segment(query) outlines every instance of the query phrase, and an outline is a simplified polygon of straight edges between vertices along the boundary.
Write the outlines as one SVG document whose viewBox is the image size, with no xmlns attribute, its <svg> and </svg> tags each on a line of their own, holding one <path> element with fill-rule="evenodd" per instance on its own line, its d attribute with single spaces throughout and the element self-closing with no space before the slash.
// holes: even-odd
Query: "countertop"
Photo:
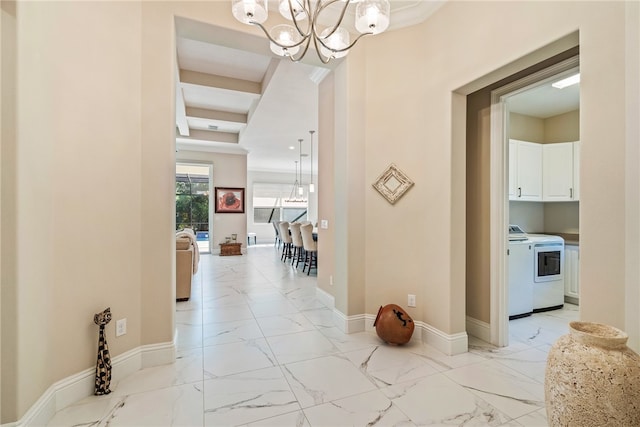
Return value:
<svg viewBox="0 0 640 427">
<path fill-rule="evenodd" d="M 565 242 L 565 245 L 570 245 L 579 246 L 579 233 L 566 233 L 544 232 L 536 233 L 538 232 L 530 234 L 542 234 L 559 236 L 563 238 Z"/>
<path fill-rule="evenodd" d="M 565 240 L 565 245 L 574 245 L 579 246 L 579 234 L 577 233 L 547 233 L 557 235 L 561 237 Z"/>
</svg>

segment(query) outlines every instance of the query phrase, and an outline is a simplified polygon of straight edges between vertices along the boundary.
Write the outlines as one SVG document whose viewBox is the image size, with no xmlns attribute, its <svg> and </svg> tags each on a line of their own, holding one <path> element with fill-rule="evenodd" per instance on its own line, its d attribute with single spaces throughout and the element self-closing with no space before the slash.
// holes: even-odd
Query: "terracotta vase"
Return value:
<svg viewBox="0 0 640 427">
<path fill-rule="evenodd" d="M 410 340 L 414 330 L 415 325 L 412 319 L 400 306 L 393 304 L 381 306 L 379 310 L 375 321 L 373 325 L 376 329 L 376 333 L 381 339 L 390 344 L 405 344 Z"/>
<path fill-rule="evenodd" d="M 640 426 L 640 356 L 626 346 L 628 334 L 614 327 L 597 323 L 583 322 L 570 322 L 570 334 L 559 338 L 550 349 L 545 376 L 545 396 L 548 424 L 553 427 L 558 426 Z"/>
</svg>

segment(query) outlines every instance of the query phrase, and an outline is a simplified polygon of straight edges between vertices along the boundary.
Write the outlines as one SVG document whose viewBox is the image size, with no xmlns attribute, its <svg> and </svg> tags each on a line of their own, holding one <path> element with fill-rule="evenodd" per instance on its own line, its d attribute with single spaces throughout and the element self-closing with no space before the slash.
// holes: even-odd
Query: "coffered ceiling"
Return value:
<svg viewBox="0 0 640 427">
<path fill-rule="evenodd" d="M 302 145 L 302 154 L 309 155 L 309 131 L 318 129 L 318 85 L 338 62 L 322 65 L 313 51 L 308 52 L 303 62 L 295 63 L 272 54 L 266 37 L 237 32 L 182 18 L 176 18 L 176 53 L 177 57 L 176 108 L 177 149 L 229 153 L 247 153 L 248 170 L 256 171 L 294 172 L 295 162 L 300 158 L 299 146 Z M 446 1 L 392 1 L 390 31 L 423 22 Z M 530 102 L 523 99 L 523 105 L 517 107 L 525 115 Z M 270 0 L 270 14 L 277 13 L 275 2 Z M 315 151 L 320 136 L 317 132 L 314 136 Z M 303 161 L 305 169 L 309 167 L 310 158 Z M 229 1 L 229 15 L 231 15 L 231 5 Z M 317 154 L 312 157 L 317 163 Z"/>
<path fill-rule="evenodd" d="M 266 38 L 234 32 L 198 22 L 176 18 L 177 37 L 176 42 L 178 68 L 176 86 L 176 101 L 177 149 L 234 153 L 247 153 L 249 171 L 280 171 L 293 172 L 299 156 L 299 139 L 303 139 L 301 153 L 309 155 L 310 130 L 317 130 L 318 85 L 336 63 L 320 64 L 314 51 L 308 52 L 303 63 L 295 63 L 272 54 Z M 444 1 L 392 1 L 390 31 L 425 21 Z M 270 0 L 270 14 L 278 13 L 276 2 Z M 314 136 L 314 148 L 317 149 L 318 132 Z M 334 11 L 328 9 L 326 18 L 330 19 Z M 352 23 L 353 17 L 347 16 L 345 20 Z"/>
</svg>

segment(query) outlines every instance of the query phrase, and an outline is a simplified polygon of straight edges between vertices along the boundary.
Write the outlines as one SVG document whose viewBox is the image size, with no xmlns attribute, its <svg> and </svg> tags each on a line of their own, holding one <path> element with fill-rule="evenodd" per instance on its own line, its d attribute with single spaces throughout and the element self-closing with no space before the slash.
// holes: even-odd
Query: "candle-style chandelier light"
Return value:
<svg viewBox="0 0 640 427">
<path fill-rule="evenodd" d="M 232 14 L 240 22 L 260 27 L 270 41 L 271 50 L 278 55 L 288 57 L 295 62 L 300 61 L 305 55 L 312 41 L 318 56 L 323 63 L 328 63 L 331 59 L 345 56 L 362 36 L 379 34 L 388 28 L 390 19 L 390 5 L 388 0 L 279 0 L 279 11 L 284 18 L 292 21 L 293 25 L 281 24 L 274 27 L 269 32 L 263 24 L 268 19 L 268 0 L 232 0 Z M 348 8 L 351 4 L 355 4 L 355 28 L 360 33 L 354 41 L 350 42 L 349 32 L 341 26 Z M 338 20 L 335 24 L 322 28 L 319 22 L 319 18 L 323 11 L 335 3 L 341 8 Z"/>
</svg>

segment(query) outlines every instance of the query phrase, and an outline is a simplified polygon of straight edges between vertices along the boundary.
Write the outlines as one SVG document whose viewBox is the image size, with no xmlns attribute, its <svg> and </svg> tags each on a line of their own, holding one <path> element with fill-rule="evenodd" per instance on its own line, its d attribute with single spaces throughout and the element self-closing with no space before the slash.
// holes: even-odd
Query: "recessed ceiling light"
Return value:
<svg viewBox="0 0 640 427">
<path fill-rule="evenodd" d="M 552 84 L 553 87 L 558 89 L 562 89 L 569 86 L 580 83 L 580 73 L 573 75 L 564 79 L 558 81 Z"/>
<path fill-rule="evenodd" d="M 294 150 L 296 148 L 293 146 L 289 146 L 290 151 L 291 150 Z"/>
</svg>

